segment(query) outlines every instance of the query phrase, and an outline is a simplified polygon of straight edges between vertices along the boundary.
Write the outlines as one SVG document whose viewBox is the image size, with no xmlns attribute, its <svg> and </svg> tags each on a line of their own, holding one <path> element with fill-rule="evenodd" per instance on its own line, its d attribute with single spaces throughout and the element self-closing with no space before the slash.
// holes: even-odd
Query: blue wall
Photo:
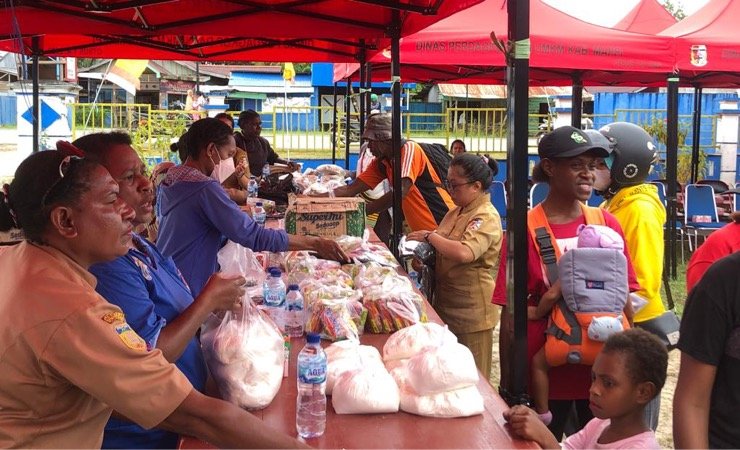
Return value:
<svg viewBox="0 0 740 450">
<path fill-rule="evenodd" d="M 4 126 L 8 126 L 10 125 L 15 126 L 17 121 L 16 109 L 17 107 L 17 99 L 15 95 L 0 95 L 0 125 Z"/>
</svg>

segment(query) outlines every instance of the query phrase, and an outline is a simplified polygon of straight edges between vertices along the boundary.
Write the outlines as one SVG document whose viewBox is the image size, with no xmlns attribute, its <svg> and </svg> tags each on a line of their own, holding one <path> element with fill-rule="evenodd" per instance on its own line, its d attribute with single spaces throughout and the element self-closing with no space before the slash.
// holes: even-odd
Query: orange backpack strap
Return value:
<svg viewBox="0 0 740 450">
<path fill-rule="evenodd" d="M 554 243 L 555 239 L 544 211 L 543 206 L 539 204 L 529 211 L 527 220 L 528 228 L 530 234 L 537 247 L 550 285 L 554 284 L 558 278 L 558 272 L 557 261 L 560 256 L 560 248 Z"/>
<path fill-rule="evenodd" d="M 585 219 L 586 224 L 591 225 L 606 225 L 604 216 L 601 208 L 587 206 L 582 204 L 582 209 Z"/>
</svg>

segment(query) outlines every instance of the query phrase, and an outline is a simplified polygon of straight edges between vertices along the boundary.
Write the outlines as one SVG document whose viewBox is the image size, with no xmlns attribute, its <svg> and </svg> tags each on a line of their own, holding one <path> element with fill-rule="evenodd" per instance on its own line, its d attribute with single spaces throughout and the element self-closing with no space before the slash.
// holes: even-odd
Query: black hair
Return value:
<svg viewBox="0 0 740 450">
<path fill-rule="evenodd" d="M 83 194 L 89 191 L 91 173 L 99 166 L 96 162 L 86 159 L 72 159 L 63 177 L 60 173 L 60 167 L 67 154 L 56 150 L 35 152 L 20 163 L 8 190 L 8 203 L 0 201 L 0 229 L 7 231 L 9 225 L 16 223 L 28 240 L 43 243 L 43 234 L 49 223 L 50 213 L 55 205 L 73 205 L 78 203 Z"/>
<path fill-rule="evenodd" d="M 189 137 L 186 131 L 179 139 L 178 142 L 171 143 L 170 148 L 171 151 L 178 154 L 181 163 L 184 163 L 187 158 L 188 154 L 188 146 L 187 142 Z"/>
<path fill-rule="evenodd" d="M 450 150 L 453 148 L 455 143 L 460 143 L 465 151 L 467 151 L 466 146 L 463 140 L 459 139 L 456 139 L 452 141 L 450 145 Z"/>
<path fill-rule="evenodd" d="M 215 115 L 214 118 L 220 120 L 225 119 L 229 120 L 230 123 L 232 128 L 234 127 L 234 119 L 230 114 L 223 112 Z"/>
<path fill-rule="evenodd" d="M 260 117 L 260 114 L 255 111 L 256 110 L 249 109 L 244 111 L 243 111 L 239 114 L 238 119 L 238 124 L 241 129 L 242 125 L 246 123 L 247 122 Z"/>
<path fill-rule="evenodd" d="M 106 165 L 107 161 L 107 156 L 112 147 L 119 145 L 132 145 L 132 140 L 129 134 L 121 131 L 114 131 L 107 133 L 95 133 L 86 135 L 75 140 L 72 144 L 85 153 L 85 157 L 101 164 Z"/>
<path fill-rule="evenodd" d="M 486 190 L 491 186 L 494 176 L 490 166 L 479 156 L 471 153 L 462 153 L 453 157 L 450 163 L 450 167 L 460 167 L 463 171 L 464 175 L 468 181 L 473 182 L 477 181 L 481 183 L 483 189 Z"/>
<path fill-rule="evenodd" d="M 499 165 L 496 159 L 486 154 L 485 156 L 484 154 L 484 159 L 487 163 L 489 167 L 492 170 L 494 178 L 499 172 Z"/>
<path fill-rule="evenodd" d="M 180 154 L 181 162 L 188 158 L 197 159 L 201 151 L 210 143 L 214 143 L 218 146 L 226 145 L 232 134 L 231 128 L 220 120 L 213 118 L 204 118 L 194 122 L 189 129 L 180 139 L 177 144 L 177 150 Z M 170 147 L 173 148 L 174 144 Z"/>
<path fill-rule="evenodd" d="M 651 333 L 639 328 L 634 328 L 615 334 L 608 338 L 602 349 L 602 353 L 620 353 L 626 356 L 626 368 L 628 375 L 634 383 L 651 382 L 656 386 L 656 395 L 658 395 L 665 383 L 668 361 L 668 353 L 663 343 Z"/>
<path fill-rule="evenodd" d="M 533 183 L 549 183 L 549 176 L 547 175 L 542 167 L 542 163 L 540 159 L 539 163 L 538 161 L 533 168 L 531 178 Z"/>
</svg>

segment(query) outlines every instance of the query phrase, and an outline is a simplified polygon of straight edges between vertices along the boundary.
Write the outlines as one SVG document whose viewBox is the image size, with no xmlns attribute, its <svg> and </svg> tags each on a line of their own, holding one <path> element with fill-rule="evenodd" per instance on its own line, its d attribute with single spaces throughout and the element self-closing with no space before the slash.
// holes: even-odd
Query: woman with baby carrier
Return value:
<svg viewBox="0 0 740 450">
<path fill-rule="evenodd" d="M 608 213 L 586 207 L 585 202 L 591 197 L 597 164 L 610 153 L 604 146 L 596 145 L 582 130 L 567 126 L 558 128 L 544 136 L 538 146 L 538 153 L 541 160 L 533 175 L 536 181 L 548 183 L 550 188 L 547 198 L 539 205 L 529 212 L 528 223 L 535 223 L 537 216 L 540 223 L 546 224 L 547 234 L 559 254 L 563 254 L 577 245 L 579 226 L 588 224 L 603 225 L 615 230 L 623 240 L 622 230 L 615 218 Z M 588 404 L 591 369 L 589 365 L 569 363 L 549 369 L 549 409 L 552 419 L 548 427 L 559 440 L 570 410 L 575 403 L 578 419 L 578 427 L 582 428 L 592 417 Z M 530 233 L 528 248 L 528 358 L 529 362 L 545 343 L 549 312 L 537 307 L 540 303 L 552 303 L 561 297 L 561 287 L 559 282 L 550 283 L 541 255 L 540 248 Z M 511 315 L 506 305 L 506 264 L 500 264 L 492 303 L 502 306 L 500 346 L 502 385 L 505 385 L 511 358 L 509 350 L 513 342 L 513 328 Z M 630 292 L 639 288 L 625 248 L 629 286 Z M 501 262 L 506 260 L 506 243 L 501 250 Z"/>
</svg>

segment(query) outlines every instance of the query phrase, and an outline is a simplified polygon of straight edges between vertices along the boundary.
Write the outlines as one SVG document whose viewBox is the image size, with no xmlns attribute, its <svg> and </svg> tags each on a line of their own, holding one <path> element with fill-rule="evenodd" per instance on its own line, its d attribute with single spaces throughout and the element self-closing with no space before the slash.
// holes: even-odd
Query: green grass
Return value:
<svg viewBox="0 0 740 450">
<path fill-rule="evenodd" d="M 669 283 L 675 305 L 675 310 L 678 316 L 682 316 L 684 305 L 687 297 L 686 286 L 686 274 L 687 262 L 679 260 L 678 262 L 676 274 L 677 276 L 675 280 L 669 278 Z M 666 299 L 665 291 L 663 288 L 661 295 L 664 303 L 668 308 L 668 303 Z M 687 253 L 687 258 L 691 255 Z"/>
</svg>

